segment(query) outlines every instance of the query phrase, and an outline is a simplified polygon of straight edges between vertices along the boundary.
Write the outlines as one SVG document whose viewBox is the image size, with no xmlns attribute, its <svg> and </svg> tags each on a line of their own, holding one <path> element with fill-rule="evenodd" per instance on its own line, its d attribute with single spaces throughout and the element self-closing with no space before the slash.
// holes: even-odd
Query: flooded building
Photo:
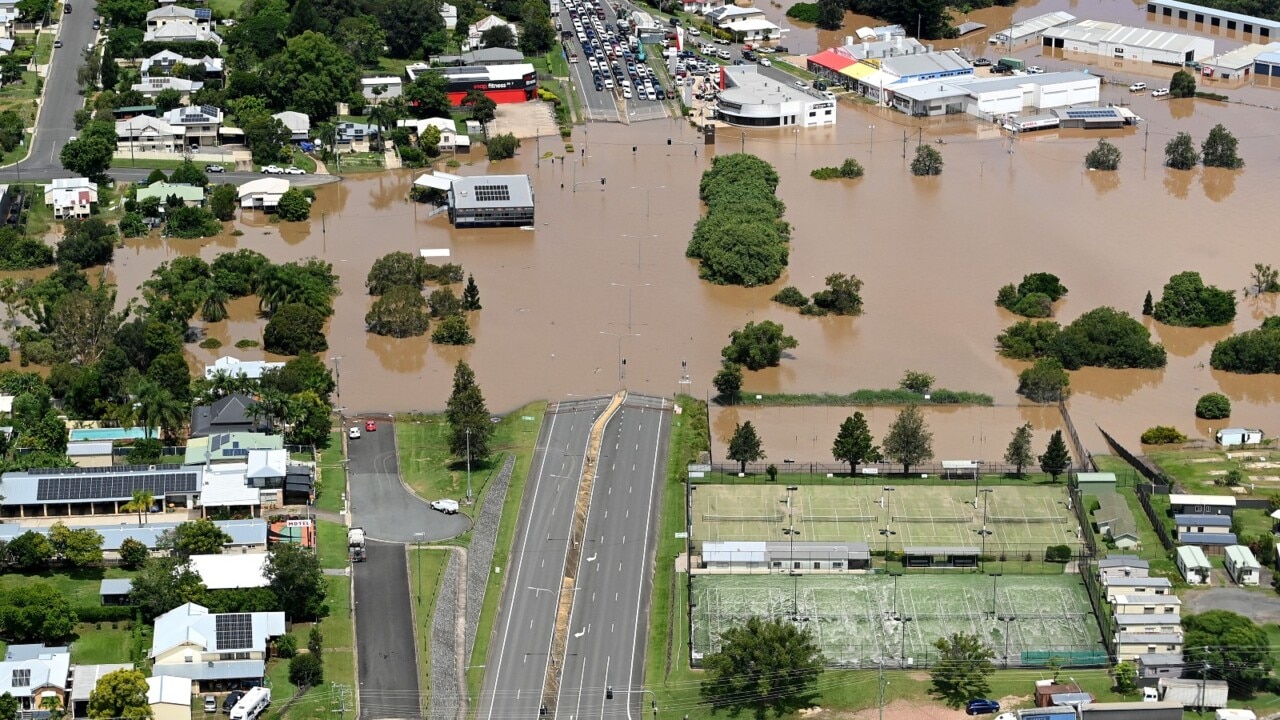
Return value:
<svg viewBox="0 0 1280 720">
<path fill-rule="evenodd" d="M 481 92 L 498 104 L 526 102 L 534 98 L 538 88 L 537 73 L 532 64 L 519 62 L 519 64 L 451 67 L 439 69 L 447 84 L 447 93 L 453 106 L 460 106 L 464 97 L 473 90 Z"/>
<path fill-rule="evenodd" d="M 1147 13 L 1162 18 L 1189 22 L 1205 26 L 1211 31 L 1222 29 L 1229 31 L 1236 31 L 1265 40 L 1280 36 L 1280 22 L 1215 8 L 1174 0 L 1154 0 L 1146 4 Z"/>
<path fill-rule="evenodd" d="M 806 87 L 788 85 L 759 73 L 755 64 L 723 67 L 722 78 L 726 88 L 720 92 L 715 115 L 721 120 L 732 125 L 755 127 L 783 127 L 792 126 L 809 127 L 832 126 L 836 124 L 837 115 L 834 101 Z"/>
<path fill-rule="evenodd" d="M 1111 22 L 1092 20 L 1084 20 L 1072 25 L 1047 29 L 1042 34 L 1042 46 L 1068 51 L 1119 59 L 1177 65 L 1206 59 L 1214 54 L 1214 40 L 1191 35 L 1126 26 Z"/>
<path fill-rule="evenodd" d="M 457 227 L 504 226 L 517 226 L 532 225 L 535 218 L 534 194 L 529 175 L 499 175 L 489 176 L 459 177 L 451 182 L 448 192 L 448 209 L 450 221 Z"/>
<path fill-rule="evenodd" d="M 1046 29 L 1064 26 L 1075 22 L 1077 18 L 1069 13 L 1058 11 L 1038 16 L 1021 22 L 1015 23 L 1006 29 L 992 34 L 988 40 L 989 44 L 1012 48 L 1035 42 Z"/>
<path fill-rule="evenodd" d="M 1266 45 L 1252 44 L 1209 58 L 1202 62 L 1200 70 L 1203 81 L 1239 81 L 1252 75 L 1257 59 L 1264 54 L 1280 51 L 1280 41 Z"/>
<path fill-rule="evenodd" d="M 920 116 L 966 113 L 985 118 L 1023 112 L 1027 109 L 1042 110 L 1098 103 L 1100 96 L 1100 77 L 1082 71 L 1032 75 L 930 82 L 894 89 L 892 103 L 894 108 L 911 115 Z"/>
</svg>

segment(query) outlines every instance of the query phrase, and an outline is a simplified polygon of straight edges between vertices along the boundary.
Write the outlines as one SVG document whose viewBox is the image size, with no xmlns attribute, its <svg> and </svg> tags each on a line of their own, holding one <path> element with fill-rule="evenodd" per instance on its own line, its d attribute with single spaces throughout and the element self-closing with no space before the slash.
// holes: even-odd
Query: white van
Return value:
<svg viewBox="0 0 1280 720">
<path fill-rule="evenodd" d="M 448 499 L 440 499 L 430 503 L 431 508 L 446 514 L 454 514 L 458 512 L 460 508 L 459 504 L 456 500 Z"/>
<path fill-rule="evenodd" d="M 270 704 L 270 689 L 263 687 L 252 687 L 236 704 L 230 711 L 230 720 L 256 720 Z"/>
</svg>

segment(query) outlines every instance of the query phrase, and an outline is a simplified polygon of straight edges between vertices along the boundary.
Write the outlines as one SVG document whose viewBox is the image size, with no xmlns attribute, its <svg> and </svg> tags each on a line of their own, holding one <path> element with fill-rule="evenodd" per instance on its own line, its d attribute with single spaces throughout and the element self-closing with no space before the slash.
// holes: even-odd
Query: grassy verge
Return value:
<svg viewBox="0 0 1280 720">
<path fill-rule="evenodd" d="M 969 405 L 992 406 L 994 402 L 992 396 L 986 394 L 935 388 L 928 396 L 902 389 L 863 389 L 846 394 L 820 393 L 743 393 L 738 404 L 753 406 L 836 406 L 859 405 L 905 405 L 914 403 L 920 405 Z"/>
<path fill-rule="evenodd" d="M 315 505 L 321 509 L 334 512 L 341 512 L 344 508 L 342 495 L 345 491 L 345 478 L 342 438 L 340 432 L 331 432 L 329 447 L 320 452 L 318 463 L 319 480 Z"/>
<path fill-rule="evenodd" d="M 34 52 L 34 58 L 37 65 L 48 65 L 52 59 L 54 38 L 52 33 L 41 33 L 37 39 Z"/>
<path fill-rule="evenodd" d="M 328 604 L 330 612 L 319 624 L 324 644 L 323 658 L 324 672 L 323 685 L 309 690 L 286 708 L 286 704 L 298 690 L 288 680 L 288 660 L 276 658 L 268 662 L 267 679 L 272 691 L 272 705 L 266 717 L 270 719 L 281 718 L 288 720 L 333 720 L 340 707 L 338 693 L 332 688 L 334 683 L 348 688 L 346 712 L 354 715 L 351 697 L 355 679 L 354 637 L 350 598 L 350 579 L 346 577 L 325 577 L 328 584 Z M 299 648 L 306 648 L 312 623 L 296 623 L 290 633 L 295 639 Z"/>
<path fill-rule="evenodd" d="M 383 153 L 364 152 L 366 153 L 339 153 L 330 169 L 333 174 L 355 174 L 369 172 L 379 172 L 385 169 L 385 159 Z"/>
<path fill-rule="evenodd" d="M 413 550 L 409 558 L 411 575 L 411 590 L 414 594 L 417 640 L 416 645 L 418 654 L 419 686 L 427 698 L 431 692 L 431 662 L 430 643 L 433 616 L 442 578 L 449 558 L 449 552 L 442 550 Z"/>
<path fill-rule="evenodd" d="M 1251 469 L 1250 464 L 1254 462 L 1280 462 L 1280 452 L 1264 448 L 1232 451 L 1235 456 L 1248 452 L 1248 457 L 1229 458 L 1225 450 L 1160 450 L 1147 453 L 1148 457 L 1158 465 L 1161 470 L 1181 487 L 1183 492 L 1194 494 L 1220 495 L 1233 494 L 1230 487 L 1216 484 L 1231 470 L 1241 470 L 1246 477 L 1245 487 L 1249 486 L 1248 476 L 1252 474 L 1261 475 L 1273 475 L 1273 470 L 1264 468 Z"/>
<path fill-rule="evenodd" d="M 118 168 L 128 168 L 159 169 L 169 171 L 176 169 L 186 162 L 181 158 L 173 160 L 161 159 L 132 158 L 126 153 L 118 153 L 112 162 L 112 166 Z M 197 167 L 201 167 L 205 164 L 217 164 L 213 163 L 196 162 Z M 211 177 L 211 182 L 217 182 L 217 177 Z"/>
<path fill-rule="evenodd" d="M 547 404 L 540 401 L 528 405 L 504 418 L 498 426 L 495 438 L 505 438 L 503 446 L 494 446 L 515 454 L 516 458 L 503 507 L 491 566 L 508 568 L 521 504 L 540 428 Z M 505 572 L 489 574 L 476 634 L 475 643 L 466 680 L 469 695 L 474 703 L 481 689 L 488 648 L 501 600 Z"/>
<path fill-rule="evenodd" d="M 73 608 L 79 606 L 96 606 L 101 604 L 99 592 L 101 580 L 109 578 L 131 578 L 137 573 L 112 567 L 104 569 L 98 568 L 79 570 L 51 570 L 46 572 L 21 574 L 13 573 L 0 575 L 0 591 L 7 591 L 32 582 L 44 582 L 54 587 L 65 597 Z"/>
<path fill-rule="evenodd" d="M 335 522 L 323 520 L 316 520 L 317 534 L 318 554 L 322 568 L 340 569 L 348 567 L 347 544 L 347 530 L 345 526 Z"/>
<path fill-rule="evenodd" d="M 398 417 L 396 424 L 398 459 L 402 478 L 416 494 L 430 501 L 442 497 L 465 498 L 467 484 L 467 470 L 465 464 L 455 463 L 449 449 L 450 429 L 443 414 L 415 414 Z M 504 452 L 517 450 L 533 444 L 545 405 L 544 401 L 530 404 L 503 418 L 496 426 L 490 442 L 492 459 L 484 463 L 473 463 L 471 468 L 472 494 L 478 498 L 486 487 L 488 477 L 502 466 Z"/>
<path fill-rule="evenodd" d="M 126 627 L 130 623 L 108 623 L 88 624 L 77 625 L 76 632 L 77 638 L 71 645 L 72 662 L 76 664 L 97 664 L 130 663 L 130 647 L 132 643 L 131 631 Z"/>
<path fill-rule="evenodd" d="M 671 684 L 673 672 L 685 677 L 691 672 L 687 666 L 687 642 L 682 640 L 687 632 L 687 573 L 675 574 L 674 559 L 685 550 L 685 541 L 675 536 L 687 529 L 684 486 L 686 466 L 698 458 L 699 453 L 708 449 L 709 436 L 705 403 L 687 396 L 679 396 L 677 402 L 684 412 L 673 417 L 666 481 L 663 487 L 646 660 L 646 687 L 653 688 L 658 695 L 668 694 L 669 699 L 680 689 L 688 689 L 681 681 Z M 659 708 L 672 704 L 659 696 Z"/>
<path fill-rule="evenodd" d="M 1181 582 L 1181 576 L 1169 554 L 1164 549 L 1146 513 L 1140 504 L 1133 486 L 1139 479 L 1135 470 L 1120 457 L 1108 455 L 1094 455 L 1093 459 L 1100 472 L 1111 472 L 1116 474 L 1119 481 L 1116 490 L 1123 497 L 1133 516 L 1141 545 L 1137 553 L 1142 558 L 1150 562 L 1153 574 L 1170 578 L 1175 584 Z M 1151 499 L 1153 508 L 1158 514 L 1164 512 L 1160 507 L 1162 503 L 1167 511 L 1168 503 L 1166 496 L 1153 495 Z M 1100 551 L 1104 546 L 1100 543 Z"/>
<path fill-rule="evenodd" d="M 292 153 L 292 159 L 291 164 L 303 170 L 309 174 L 314 174 L 316 170 L 316 164 L 315 159 L 295 148 Z"/>
<path fill-rule="evenodd" d="M 822 465 L 814 467 L 811 473 L 802 470 L 812 466 L 802 463 L 781 465 L 775 480 L 771 480 L 766 473 L 750 472 L 739 478 L 734 464 L 731 472 L 713 471 L 696 482 L 700 484 L 775 484 L 781 487 L 792 484 L 851 486 L 856 485 L 881 486 L 891 479 L 893 485 L 899 487 L 922 486 L 952 486 L 968 484 L 972 479 L 947 479 L 940 475 L 921 476 L 914 471 L 909 475 L 902 475 L 900 466 L 894 468 L 892 472 L 884 472 L 874 475 L 850 475 L 845 467 L 841 472 L 828 474 Z M 1016 487 L 1051 486 L 1065 487 L 1061 481 L 1055 484 L 1049 474 L 1037 472 L 1025 472 L 1020 479 L 1012 474 L 985 474 L 980 476 L 978 485 L 991 487 L 1004 486 Z"/>
</svg>

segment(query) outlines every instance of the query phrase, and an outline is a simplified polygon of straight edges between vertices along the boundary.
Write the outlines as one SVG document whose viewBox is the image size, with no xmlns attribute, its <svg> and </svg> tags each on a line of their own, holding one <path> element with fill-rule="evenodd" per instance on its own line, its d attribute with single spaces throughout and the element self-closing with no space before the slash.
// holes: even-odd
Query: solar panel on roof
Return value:
<svg viewBox="0 0 1280 720">
<path fill-rule="evenodd" d="M 158 471 L 146 474 L 112 474 L 92 476 L 73 476 L 43 477 L 38 479 L 37 500 L 42 502 L 59 501 L 81 501 L 101 499 L 120 499 L 130 497 L 135 490 L 150 490 L 157 498 L 170 494 L 198 492 L 198 475 L 194 472 L 170 472 L 162 473 Z M 181 466 L 168 466 L 174 469 Z"/>
<path fill-rule="evenodd" d="M 474 189 L 474 194 L 476 201 L 485 202 L 498 202 L 507 201 L 511 200 L 509 187 L 504 185 L 477 185 Z"/>
<path fill-rule="evenodd" d="M 221 435 L 216 435 L 210 438 L 210 450 L 214 452 L 220 450 L 225 438 L 229 436 Z"/>
<path fill-rule="evenodd" d="M 252 615 L 245 613 L 235 613 L 233 614 L 220 614 L 215 617 L 215 641 L 220 651 L 226 650 L 247 649 L 253 647 L 252 626 Z"/>
<path fill-rule="evenodd" d="M 225 451 L 223 456 L 232 457 L 247 457 L 249 450 L 241 448 L 233 448 Z"/>
<path fill-rule="evenodd" d="M 212 19 L 211 9 L 207 8 L 196 8 L 194 11 L 196 20 L 203 20 L 207 21 Z"/>
<path fill-rule="evenodd" d="M 203 114 L 210 117 L 216 117 L 219 112 L 217 108 L 211 105 L 203 105 L 199 108 Z"/>
</svg>

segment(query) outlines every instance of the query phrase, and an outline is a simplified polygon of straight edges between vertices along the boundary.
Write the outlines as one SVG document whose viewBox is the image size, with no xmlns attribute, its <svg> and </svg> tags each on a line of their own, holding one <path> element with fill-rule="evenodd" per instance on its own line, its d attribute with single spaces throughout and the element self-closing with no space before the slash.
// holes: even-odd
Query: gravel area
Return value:
<svg viewBox="0 0 1280 720">
<path fill-rule="evenodd" d="M 1184 603 L 1183 616 L 1213 609 L 1229 610 L 1245 616 L 1260 624 L 1280 622 L 1280 599 L 1264 585 L 1259 589 L 1247 589 L 1233 586 L 1193 589 L 1184 592 L 1182 597 Z"/>
<path fill-rule="evenodd" d="M 508 454 L 500 471 L 485 496 L 482 508 L 474 525 L 468 552 L 466 614 L 466 657 L 470 665 L 487 583 L 491 568 L 499 526 L 511 475 L 514 467 L 515 455 Z"/>
<path fill-rule="evenodd" d="M 456 643 L 457 586 L 459 569 L 458 553 L 451 552 L 436 600 L 435 610 L 432 621 L 431 637 L 428 718 L 455 718 L 458 712 L 460 693 L 457 683 L 458 657 Z"/>
</svg>

